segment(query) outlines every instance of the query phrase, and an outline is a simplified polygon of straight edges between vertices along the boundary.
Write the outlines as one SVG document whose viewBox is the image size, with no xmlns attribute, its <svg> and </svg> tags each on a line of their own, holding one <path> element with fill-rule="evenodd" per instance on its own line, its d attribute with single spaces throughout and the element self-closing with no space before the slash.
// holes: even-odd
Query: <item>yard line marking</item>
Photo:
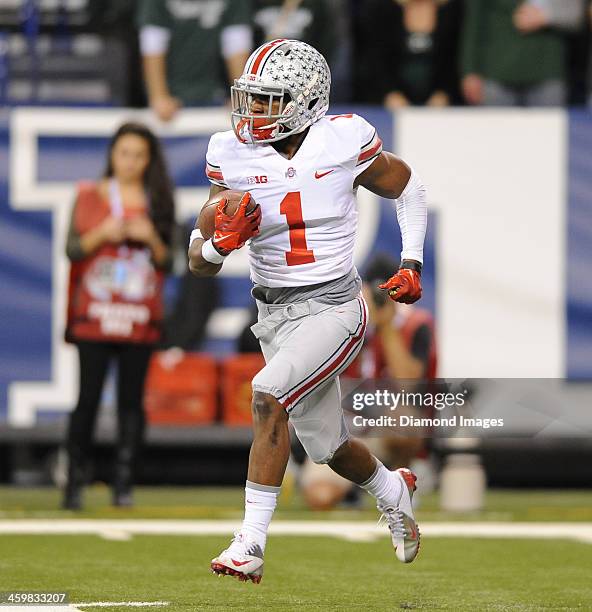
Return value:
<svg viewBox="0 0 592 612">
<path fill-rule="evenodd" d="M 84 608 L 87 607 L 160 607 L 167 606 L 171 603 L 167 601 L 137 602 L 135 601 L 129 601 L 127 602 L 92 602 L 86 603 L 80 602 L 72 605 Z"/>
<path fill-rule="evenodd" d="M 122 541 L 124 542 L 132 540 L 132 534 L 128 531 L 116 530 L 109 528 L 102 530 L 98 535 L 102 538 L 106 540 L 113 541 Z"/>
<path fill-rule="evenodd" d="M 29 605 L 0 605 L 0 612 L 83 612 L 73 605 L 67 605 L 45 605 L 41 606 Z"/>
<path fill-rule="evenodd" d="M 216 520 L 133 520 L 83 519 L 78 520 L 64 519 L 41 520 L 35 519 L 15 519 L 11 520 L 0 520 L 0 534 L 26 534 L 93 535 L 104 536 L 110 534 L 122 540 L 133 535 L 177 535 L 181 536 L 228 535 L 240 528 L 240 521 Z M 592 544 L 592 523 L 564 522 L 455 522 L 420 522 L 421 533 L 427 537 L 519 538 L 552 539 L 568 539 Z M 271 524 L 269 535 L 313 536 L 333 537 L 354 541 L 369 541 L 388 536 L 388 531 L 372 521 L 278 521 Z"/>
<path fill-rule="evenodd" d="M 150 607 L 162 607 L 167 606 L 171 603 L 167 601 L 140 602 L 138 601 L 114 602 L 89 602 L 87 603 L 81 602 L 73 604 L 55 605 L 45 605 L 41 606 L 29 605 L 16 606 L 0 605 L 0 612 L 84 612 L 83 608 L 94 607 L 135 607 L 139 608 Z"/>
</svg>

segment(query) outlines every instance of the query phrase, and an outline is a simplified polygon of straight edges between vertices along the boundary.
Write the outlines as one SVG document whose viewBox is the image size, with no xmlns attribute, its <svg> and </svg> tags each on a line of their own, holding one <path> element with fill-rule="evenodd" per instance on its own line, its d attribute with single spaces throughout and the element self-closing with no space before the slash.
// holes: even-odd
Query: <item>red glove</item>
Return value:
<svg viewBox="0 0 592 612">
<path fill-rule="evenodd" d="M 393 301 L 397 302 L 410 304 L 415 302 L 420 299 L 422 294 L 421 279 L 420 274 L 415 270 L 403 268 L 399 270 L 383 284 L 379 285 L 379 289 L 387 289 L 390 297 Z"/>
<path fill-rule="evenodd" d="M 251 200 L 251 193 L 245 192 L 240 201 L 239 206 L 232 216 L 226 214 L 225 210 L 227 203 L 227 199 L 223 198 L 219 201 L 216 207 L 215 224 L 215 230 L 212 240 L 213 245 L 222 255 L 226 255 L 232 251 L 241 248 L 249 238 L 256 236 L 259 232 L 259 227 L 261 220 L 261 209 L 259 205 L 250 213 L 247 214 L 246 210 Z"/>
</svg>

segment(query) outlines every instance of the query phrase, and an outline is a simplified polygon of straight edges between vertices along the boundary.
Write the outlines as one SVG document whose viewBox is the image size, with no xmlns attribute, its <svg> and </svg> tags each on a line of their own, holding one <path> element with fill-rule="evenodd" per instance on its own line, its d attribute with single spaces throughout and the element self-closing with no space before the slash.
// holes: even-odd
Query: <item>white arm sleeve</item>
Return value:
<svg viewBox="0 0 592 612">
<path fill-rule="evenodd" d="M 423 263 L 423 249 L 427 223 L 427 206 L 426 189 L 417 175 L 412 169 L 410 178 L 400 197 L 395 200 L 395 207 L 402 238 L 402 246 L 401 259 L 411 259 Z"/>
<path fill-rule="evenodd" d="M 167 53 L 170 36 L 170 32 L 168 29 L 158 26 L 149 25 L 141 27 L 140 31 L 140 49 L 142 55 L 161 55 Z"/>
<path fill-rule="evenodd" d="M 252 29 L 249 25 L 243 24 L 238 24 L 225 27 L 221 31 L 220 36 L 220 40 L 222 56 L 226 59 L 234 55 L 241 53 L 250 53 L 252 49 L 253 43 Z"/>
</svg>

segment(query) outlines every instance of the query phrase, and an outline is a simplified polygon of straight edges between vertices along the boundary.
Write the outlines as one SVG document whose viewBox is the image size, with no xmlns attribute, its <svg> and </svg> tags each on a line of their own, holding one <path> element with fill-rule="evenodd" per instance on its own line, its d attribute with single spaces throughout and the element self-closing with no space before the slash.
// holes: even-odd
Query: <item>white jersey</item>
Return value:
<svg viewBox="0 0 592 612">
<path fill-rule="evenodd" d="M 360 116 L 350 114 L 326 116 L 314 123 L 294 157 L 288 161 L 270 145 L 252 145 L 239 142 L 232 130 L 211 135 L 207 153 L 207 176 L 212 183 L 227 188 L 250 192 L 261 207 L 262 217 L 259 235 L 250 241 L 250 258 L 251 278 L 254 283 L 268 287 L 297 287 L 326 282 L 348 274 L 353 268 L 354 245 L 357 227 L 357 214 L 354 181 L 382 151 L 382 143 L 374 127 Z"/>
</svg>

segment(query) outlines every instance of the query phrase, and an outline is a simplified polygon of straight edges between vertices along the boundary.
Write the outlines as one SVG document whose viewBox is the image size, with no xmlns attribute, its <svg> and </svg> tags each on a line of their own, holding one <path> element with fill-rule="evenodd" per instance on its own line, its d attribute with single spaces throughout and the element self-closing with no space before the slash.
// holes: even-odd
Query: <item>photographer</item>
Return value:
<svg viewBox="0 0 592 612">
<path fill-rule="evenodd" d="M 388 273 L 388 267 L 393 265 L 398 266 L 398 262 L 386 254 L 379 254 L 371 260 L 364 275 L 363 292 L 369 310 L 370 324 L 365 344 L 358 359 L 358 372 L 352 371 L 351 375 L 362 378 L 427 379 L 435 378 L 436 360 L 433 318 L 428 311 L 414 306 L 397 303 L 389 299 L 387 293 L 377 288 Z"/>
</svg>

